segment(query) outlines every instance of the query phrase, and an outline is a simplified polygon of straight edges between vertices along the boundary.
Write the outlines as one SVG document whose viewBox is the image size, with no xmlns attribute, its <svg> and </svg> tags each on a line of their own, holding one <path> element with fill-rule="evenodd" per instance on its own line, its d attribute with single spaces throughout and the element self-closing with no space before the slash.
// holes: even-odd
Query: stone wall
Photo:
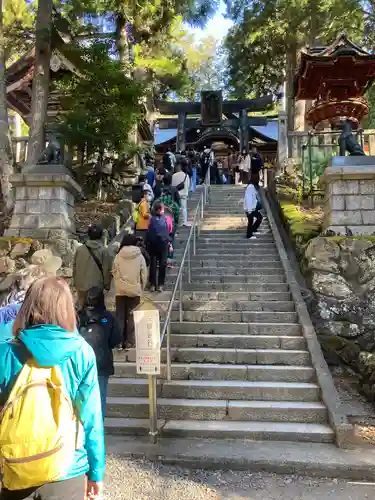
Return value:
<svg viewBox="0 0 375 500">
<path fill-rule="evenodd" d="M 33 255 L 40 250 L 49 250 L 53 256 L 61 257 L 61 266 L 57 274 L 62 276 L 70 281 L 72 277 L 72 270 L 75 251 L 79 243 L 74 240 L 59 239 L 49 242 L 43 242 L 29 238 L 9 237 L 0 237 L 0 288 L 2 281 L 10 275 L 25 268 L 31 264 L 36 264 L 33 260 Z"/>
<path fill-rule="evenodd" d="M 325 170 L 322 180 L 325 185 L 325 198 L 323 228 L 325 234 L 333 234 L 346 236 L 367 235 L 375 234 L 375 157 L 352 156 L 344 157 L 337 156 L 332 159 L 332 166 Z"/>
<path fill-rule="evenodd" d="M 321 345 L 328 363 L 333 365 L 344 364 L 352 369 L 358 374 L 361 388 L 368 398 L 375 402 L 375 238 L 318 237 L 311 240 L 305 250 L 302 265 L 307 282 L 312 294 L 309 303 L 310 310 Z"/>
<path fill-rule="evenodd" d="M 375 179 L 370 179 L 366 180 L 342 180 L 338 182 L 330 184 L 326 192 L 325 205 L 324 209 L 325 215 L 325 219 L 324 226 L 329 226 L 338 234 L 346 235 L 348 230 L 348 226 L 353 235 L 361 233 L 368 234 L 375 234 Z"/>
</svg>

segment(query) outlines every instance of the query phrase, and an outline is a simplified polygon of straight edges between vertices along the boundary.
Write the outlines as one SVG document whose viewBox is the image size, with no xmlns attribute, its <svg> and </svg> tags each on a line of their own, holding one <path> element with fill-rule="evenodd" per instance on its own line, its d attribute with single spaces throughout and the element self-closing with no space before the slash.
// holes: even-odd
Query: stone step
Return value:
<svg viewBox="0 0 375 500">
<path fill-rule="evenodd" d="M 263 336 L 257 335 L 238 335 L 228 334 L 224 335 L 196 334 L 171 334 L 171 345 L 175 347 L 213 347 L 245 349 L 283 349 L 302 350 L 306 349 L 306 344 L 305 339 L 301 336 L 285 336 L 281 337 L 268 335 Z"/>
<path fill-rule="evenodd" d="M 163 398 L 158 398 L 157 402 L 159 419 L 203 420 L 277 422 L 327 423 L 327 408 L 320 402 L 267 401 L 207 400 L 202 399 L 198 400 Z M 143 419 L 149 417 L 149 399 L 141 397 L 107 397 L 107 417 L 139 418 Z"/>
<path fill-rule="evenodd" d="M 239 312 L 219 311 L 214 312 L 210 311 L 183 311 L 183 321 L 194 322 L 225 322 L 242 323 L 240 322 L 249 323 L 298 323 L 297 314 L 294 312 L 261 312 L 243 311 Z M 171 321 L 179 321 L 179 311 L 172 311 L 171 316 Z M 163 320 L 164 314 L 162 310 L 160 315 Z"/>
<path fill-rule="evenodd" d="M 283 270 L 282 263 L 276 261 L 272 262 L 262 261 L 257 263 L 251 262 L 242 266 L 233 262 L 229 264 L 225 265 L 223 261 L 219 262 L 201 261 L 204 262 L 200 265 L 196 265 L 195 261 L 191 271 L 195 272 L 199 272 L 203 269 L 209 272 L 216 271 L 220 273 L 225 272 L 225 271 L 231 274 L 239 274 L 242 270 L 242 274 L 248 274 L 256 269 Z"/>
<path fill-rule="evenodd" d="M 248 251 L 241 254 L 233 254 L 215 255 L 197 251 L 196 255 L 191 254 L 190 260 L 191 262 L 191 266 L 201 268 L 207 267 L 209 270 L 219 268 L 230 269 L 234 268 L 235 269 L 254 269 L 254 268 L 274 266 L 273 269 L 283 269 L 281 261 L 279 257 L 276 253 L 271 254 L 267 253 L 262 255 L 255 255 L 252 251 L 249 256 Z M 177 268 L 181 263 L 183 253 L 176 251 L 174 257 L 174 264 L 173 269 Z M 188 259 L 187 257 L 185 263 Z"/>
<path fill-rule="evenodd" d="M 287 423 L 275 422 L 246 422 L 224 421 L 164 420 L 158 420 L 158 427 L 161 437 L 177 437 L 231 439 L 262 441 L 283 441 L 325 443 L 334 442 L 334 433 L 329 425 L 321 424 Z M 146 436 L 149 432 L 149 419 L 105 418 L 105 430 L 107 434 L 118 435 Z"/>
<path fill-rule="evenodd" d="M 205 243 L 201 243 L 199 239 L 196 247 L 198 252 L 201 252 L 209 249 L 210 252 L 221 251 L 225 253 L 240 253 L 240 254 L 245 252 L 249 253 L 253 250 L 272 250 L 276 249 L 276 245 L 273 241 L 269 242 L 264 242 L 260 239 L 254 240 L 248 240 L 244 237 L 242 244 L 239 245 L 237 242 L 229 243 L 231 242 Z"/>
<path fill-rule="evenodd" d="M 301 336 L 301 326 L 296 323 L 260 323 L 234 323 L 222 322 L 218 323 L 212 322 L 208 322 L 204 323 L 200 322 L 178 322 L 171 322 L 171 330 L 172 334 L 191 334 L 230 335 L 228 334 L 237 335 L 284 336 Z"/>
<path fill-rule="evenodd" d="M 295 306 L 293 301 L 252 301 L 210 300 L 206 301 L 184 300 L 182 305 L 184 311 L 204 312 L 207 311 L 225 311 L 240 312 L 244 311 L 257 312 L 295 312 Z M 155 301 L 160 310 L 166 311 L 169 306 L 169 301 L 159 301 L 157 297 Z M 179 303 L 175 302 L 173 305 L 173 310 L 179 310 Z"/>
<path fill-rule="evenodd" d="M 211 292 L 183 292 L 183 300 L 206 301 L 212 300 L 227 301 L 225 300 L 234 301 L 287 301 L 291 300 L 291 295 L 288 291 L 255 292 L 251 293 L 243 292 Z M 158 294 L 156 299 L 150 294 L 151 298 L 156 301 L 170 301 L 172 294 L 170 291 L 166 291 Z M 179 294 L 178 293 L 177 298 L 178 300 Z"/>
<path fill-rule="evenodd" d="M 254 281 L 249 283 L 227 283 L 229 282 L 223 283 L 208 281 L 203 279 L 199 281 L 195 280 L 191 283 L 187 283 L 184 279 L 183 287 L 183 291 L 207 291 L 230 292 L 251 292 L 271 290 L 288 290 L 288 286 L 284 280 L 277 282 L 276 278 L 268 282 L 258 282 Z M 166 291 L 174 289 L 175 279 L 171 280 L 168 277 L 165 286 Z"/>
<path fill-rule="evenodd" d="M 279 348 L 273 349 L 243 349 L 214 347 L 210 348 L 198 347 L 171 347 L 171 360 L 175 363 L 199 363 L 230 364 L 239 364 L 277 365 L 281 366 L 290 365 L 306 366 L 310 364 L 310 357 L 309 352 L 305 350 L 283 349 Z M 136 350 L 133 348 L 131 349 L 116 352 L 115 359 L 127 362 L 136 362 Z M 167 356 L 166 348 L 161 348 L 161 358 L 162 362 L 166 362 Z"/>
<path fill-rule="evenodd" d="M 246 276 L 242 275 L 230 275 L 220 276 L 219 274 L 213 275 L 203 272 L 192 275 L 191 283 L 195 285 L 195 290 L 199 290 L 201 284 L 221 285 L 230 284 L 237 284 L 239 288 L 237 291 L 241 291 L 241 285 L 263 283 L 285 283 L 286 279 L 284 273 L 274 274 L 276 273 L 268 274 L 266 269 L 262 274 L 250 274 Z M 176 281 L 176 275 L 168 275 L 167 280 L 170 284 L 174 284 Z M 188 277 L 184 275 L 183 282 L 188 283 Z"/>
<path fill-rule="evenodd" d="M 207 399 L 244 400 L 249 401 L 253 400 L 262 401 L 299 401 L 312 402 L 319 401 L 320 397 L 320 390 L 318 385 L 314 383 L 285 382 L 241 381 L 189 380 L 174 380 L 170 382 L 159 380 L 157 384 L 157 397 L 171 398 L 176 399 Z M 139 378 L 118 378 L 109 379 L 108 392 L 108 397 L 148 397 L 148 380 Z"/>
<path fill-rule="evenodd" d="M 199 363 L 180 364 L 172 363 L 172 380 L 246 380 L 253 381 L 298 382 L 314 382 L 316 377 L 314 369 L 310 366 L 280 365 L 239 365 L 221 364 Z M 136 372 L 136 362 L 115 362 L 115 377 L 124 377 L 129 378 L 146 377 L 146 375 L 138 375 Z M 166 379 L 166 364 L 161 364 L 161 374 L 159 378 Z"/>
<path fill-rule="evenodd" d="M 214 230 L 210 229 L 205 229 L 201 226 L 200 237 L 205 237 L 217 239 L 228 239 L 238 237 L 239 233 L 238 234 L 239 229 L 243 228 L 243 226 L 239 226 L 238 228 L 234 229 L 221 229 L 223 230 L 218 229 Z M 270 227 L 266 227 L 262 224 L 259 229 L 259 233 L 264 234 L 272 234 Z"/>
<path fill-rule="evenodd" d="M 204 252 L 197 249 L 197 253 L 194 257 L 193 253 L 191 256 L 192 261 L 197 260 L 215 260 L 222 261 L 230 263 L 230 262 L 243 263 L 252 261 L 267 260 L 265 261 L 274 260 L 281 261 L 277 250 L 266 250 L 264 251 L 256 249 L 250 251 L 237 253 L 231 252 L 210 251 Z M 184 252 L 180 249 L 178 247 L 175 251 L 175 259 L 177 260 L 182 258 Z"/>
<path fill-rule="evenodd" d="M 195 276 L 199 277 L 203 274 L 204 276 L 217 277 L 236 276 L 240 278 L 245 277 L 249 277 L 254 274 L 258 274 L 276 276 L 284 276 L 284 270 L 280 267 L 275 267 L 262 266 L 255 268 L 256 267 L 246 269 L 242 268 L 238 269 L 232 267 L 224 268 L 218 268 L 198 267 L 192 268 L 192 272 L 193 280 Z M 168 276 L 172 278 L 178 274 L 179 268 L 175 267 L 169 270 Z"/>
<path fill-rule="evenodd" d="M 191 261 L 195 267 L 203 265 L 223 267 L 231 266 L 257 267 L 258 264 L 265 263 L 269 264 L 272 263 L 281 263 L 280 259 L 277 252 L 267 253 L 269 252 L 264 253 L 258 252 L 258 254 L 249 259 L 249 255 L 245 255 L 221 254 L 213 254 L 211 253 L 199 255 L 191 255 Z M 183 253 L 176 250 L 177 255 L 182 258 Z"/>
<path fill-rule="evenodd" d="M 175 437 L 216 438 L 223 439 L 227 438 L 252 440 L 257 441 L 288 441 L 301 442 L 330 443 L 334 442 L 335 434 L 329 425 L 310 423 L 268 422 L 238 422 L 216 421 L 170 420 L 163 426 L 162 433 L 163 436 Z"/>
<path fill-rule="evenodd" d="M 310 402 L 319 401 L 320 393 L 318 385 L 311 383 L 261 382 L 239 381 L 192 381 L 188 380 L 178 381 L 179 380 L 163 383 L 161 391 L 162 397 L 168 398 L 185 399 L 210 399 L 243 400 L 250 401 L 254 400 L 261 401 L 301 401 Z"/>
<path fill-rule="evenodd" d="M 253 245 L 254 241 L 253 240 L 249 241 L 244 237 L 244 232 L 235 237 L 223 238 L 216 238 L 200 236 L 198 240 L 198 246 L 207 245 L 222 245 L 226 246 L 231 245 L 239 245 L 244 247 L 248 247 L 249 245 Z M 274 242 L 274 238 L 272 234 L 260 234 L 262 233 L 256 235 L 260 243 L 264 243 L 268 244 L 270 242 Z"/>
</svg>

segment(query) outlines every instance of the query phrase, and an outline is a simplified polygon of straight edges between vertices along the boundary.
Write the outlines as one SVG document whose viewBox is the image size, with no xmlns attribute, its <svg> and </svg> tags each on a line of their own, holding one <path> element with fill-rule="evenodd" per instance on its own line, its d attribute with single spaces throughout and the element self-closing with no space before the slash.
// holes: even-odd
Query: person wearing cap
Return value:
<svg viewBox="0 0 375 500">
<path fill-rule="evenodd" d="M 137 236 L 141 236 L 144 239 L 147 232 L 151 216 L 150 213 L 150 200 L 152 193 L 152 191 L 148 184 L 144 184 L 143 189 L 143 196 L 139 204 L 138 209 L 138 219 L 136 223 L 136 232 Z"/>
<path fill-rule="evenodd" d="M 111 283 L 111 273 L 112 259 L 108 251 L 105 247 L 102 240 L 103 231 L 100 226 L 93 224 L 88 228 L 88 239 L 84 244 L 77 248 L 74 258 L 73 267 L 73 283 L 76 289 L 78 298 L 79 305 L 82 309 L 86 300 L 87 292 L 90 288 L 98 287 L 109 291 Z"/>
<path fill-rule="evenodd" d="M 54 276 L 60 268 L 62 264 L 62 260 L 59 256 L 54 256 L 50 250 L 45 249 L 35 252 L 31 258 L 31 265 L 25 268 L 7 276 L 0 284 L 0 342 L 12 338 L 12 328 L 13 322 L 23 302 L 26 292 L 32 283 L 40 278 Z"/>
</svg>

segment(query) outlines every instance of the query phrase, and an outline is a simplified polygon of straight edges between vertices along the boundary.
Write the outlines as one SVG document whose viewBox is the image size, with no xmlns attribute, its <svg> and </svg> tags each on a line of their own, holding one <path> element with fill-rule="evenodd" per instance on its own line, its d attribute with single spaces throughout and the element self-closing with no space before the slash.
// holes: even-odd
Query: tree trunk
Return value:
<svg viewBox="0 0 375 500">
<path fill-rule="evenodd" d="M 309 41 L 310 47 L 313 47 L 317 40 L 318 30 L 318 0 L 310 0 L 310 28 Z M 313 101 L 311 100 L 305 100 L 305 113 L 312 107 Z M 308 130 L 309 126 L 306 120 L 304 122 L 304 130 Z"/>
<path fill-rule="evenodd" d="M 127 33 L 126 28 L 126 21 L 127 23 L 126 17 L 122 14 L 118 13 L 116 17 L 116 44 L 119 56 L 119 59 L 125 73 L 128 74 L 129 72 L 130 61 L 129 58 L 129 46 Z"/>
<path fill-rule="evenodd" d="M 52 22 L 52 0 L 39 0 L 38 5 L 36 29 L 35 63 L 34 68 L 32 92 L 32 101 L 31 118 L 30 135 L 28 147 L 27 164 L 31 165 L 36 163 L 45 147 L 45 139 L 44 126 L 46 122 L 49 92 L 50 76 L 51 42 Z"/>
<path fill-rule="evenodd" d="M 11 188 L 10 177 L 13 173 L 12 150 L 9 129 L 7 108 L 6 99 L 5 66 L 5 44 L 3 28 L 3 2 L 0 0 L 0 174 L 1 190 L 4 206 L 4 210 L 7 215 L 11 210 L 13 205 L 12 186 Z"/>
<path fill-rule="evenodd" d="M 287 49 L 286 61 L 287 65 L 286 70 L 286 76 L 287 78 L 286 83 L 287 105 L 287 122 L 288 132 L 294 131 L 295 127 L 295 101 L 293 95 L 294 76 L 297 63 L 297 43 L 291 43 Z M 290 137 L 288 137 L 288 153 L 290 157 L 292 154 L 292 141 Z"/>
</svg>

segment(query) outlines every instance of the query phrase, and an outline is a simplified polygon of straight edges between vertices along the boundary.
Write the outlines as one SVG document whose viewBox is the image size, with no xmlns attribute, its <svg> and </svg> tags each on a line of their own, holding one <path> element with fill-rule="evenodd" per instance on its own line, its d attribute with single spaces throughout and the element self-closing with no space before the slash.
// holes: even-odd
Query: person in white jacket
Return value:
<svg viewBox="0 0 375 500">
<path fill-rule="evenodd" d="M 176 187 L 179 192 L 181 203 L 181 207 L 183 218 L 183 226 L 189 226 L 188 220 L 187 203 L 189 192 L 190 183 L 190 179 L 184 164 L 178 163 L 175 168 L 175 172 L 172 177 L 172 187 Z"/>
<path fill-rule="evenodd" d="M 261 223 L 263 218 L 260 212 L 261 205 L 258 198 L 258 194 L 253 182 L 254 182 L 253 178 L 251 177 L 248 185 L 245 192 L 244 199 L 244 210 L 246 214 L 248 221 L 246 239 L 256 239 L 255 233 L 256 233 Z"/>
</svg>

